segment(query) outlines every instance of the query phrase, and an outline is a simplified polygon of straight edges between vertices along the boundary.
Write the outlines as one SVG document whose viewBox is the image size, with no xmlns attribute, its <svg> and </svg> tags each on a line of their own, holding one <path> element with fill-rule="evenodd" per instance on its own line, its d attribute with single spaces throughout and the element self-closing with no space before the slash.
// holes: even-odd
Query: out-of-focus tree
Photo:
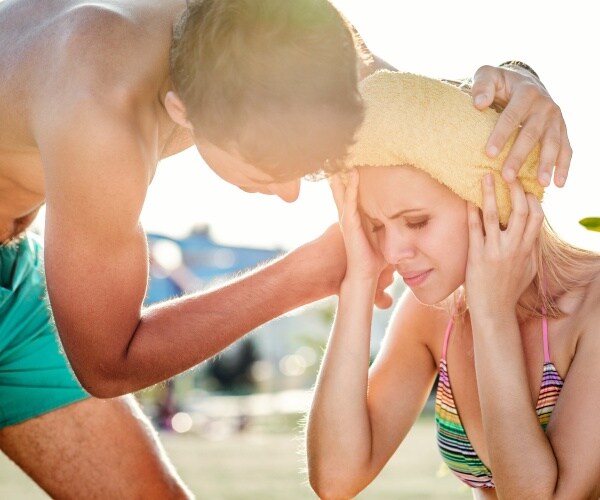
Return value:
<svg viewBox="0 0 600 500">
<path fill-rule="evenodd" d="M 580 220 L 579 223 L 587 229 L 593 231 L 600 232 L 600 217 L 588 217 Z"/>
</svg>

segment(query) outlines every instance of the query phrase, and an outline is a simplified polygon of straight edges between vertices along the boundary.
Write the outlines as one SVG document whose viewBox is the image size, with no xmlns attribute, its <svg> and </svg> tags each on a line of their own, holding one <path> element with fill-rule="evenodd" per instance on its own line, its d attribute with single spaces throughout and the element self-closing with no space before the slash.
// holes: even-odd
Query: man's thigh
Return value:
<svg viewBox="0 0 600 500">
<path fill-rule="evenodd" d="M 41 246 L 33 236 L 28 236 L 16 245 L 0 246 L 0 448 L 54 498 L 185 498 L 185 490 L 165 455 L 151 426 L 132 396 L 108 400 L 92 399 L 81 387 L 75 378 L 62 351 L 52 319 L 46 295 Z"/>
<path fill-rule="evenodd" d="M 41 247 L 35 238 L 27 236 L 20 242 L 7 246 L 0 246 L 0 428 L 17 424 L 88 397 L 74 376 L 62 351 L 52 318 L 46 294 Z"/>
<path fill-rule="evenodd" d="M 153 499 L 188 498 L 192 496 L 182 483 L 169 461 L 148 420 L 143 414 L 132 396 L 106 400 L 90 398 L 0 430 L 0 448 L 53 498 Z"/>
</svg>

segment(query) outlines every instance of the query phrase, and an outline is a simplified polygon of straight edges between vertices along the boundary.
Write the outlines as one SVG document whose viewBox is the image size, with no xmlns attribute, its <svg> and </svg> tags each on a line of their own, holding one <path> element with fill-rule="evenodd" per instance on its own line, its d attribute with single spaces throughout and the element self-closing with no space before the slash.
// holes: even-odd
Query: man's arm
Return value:
<svg viewBox="0 0 600 500">
<path fill-rule="evenodd" d="M 71 109 L 63 109 L 65 118 L 59 123 L 47 124 L 39 140 L 46 171 L 47 205 L 45 260 L 49 296 L 58 331 L 66 353 L 79 380 L 91 394 L 102 397 L 110 397 L 136 390 L 166 379 L 203 361 L 257 326 L 292 309 L 336 292 L 345 269 L 345 258 L 341 237 L 336 229 L 317 241 L 303 246 L 283 258 L 217 290 L 185 297 L 142 310 L 148 276 L 148 260 L 145 236 L 138 222 L 154 159 L 146 152 L 153 151 L 130 120 L 118 119 L 123 113 L 106 103 L 78 103 Z"/>
</svg>

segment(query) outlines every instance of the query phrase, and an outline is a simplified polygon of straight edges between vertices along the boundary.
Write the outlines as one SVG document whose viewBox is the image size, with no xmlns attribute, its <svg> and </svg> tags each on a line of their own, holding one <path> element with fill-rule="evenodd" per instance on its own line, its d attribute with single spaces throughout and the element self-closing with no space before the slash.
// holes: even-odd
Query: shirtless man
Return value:
<svg viewBox="0 0 600 500">
<path fill-rule="evenodd" d="M 356 86 L 358 61 L 349 29 L 325 0 L 210 0 L 186 6 L 185 0 L 94 0 L 2 0 L 0 4 L 0 190 L 0 366 L 0 448 L 54 498 L 176 498 L 190 495 L 165 457 L 153 433 L 129 393 L 171 377 L 203 361 L 260 324 L 311 301 L 336 293 L 345 269 L 343 245 L 335 228 L 277 261 L 216 290 L 187 296 L 147 309 L 142 308 L 148 276 L 147 245 L 138 218 L 158 161 L 195 144 L 210 167 L 221 177 L 247 191 L 278 195 L 287 202 L 297 199 L 300 176 L 316 171 L 326 158 L 342 154 L 362 116 Z M 484 67 L 476 73 L 474 94 L 483 108 L 495 99 L 510 104 L 489 142 L 499 148 L 520 123 L 523 129 L 506 163 L 513 170 L 538 139 L 544 144 L 540 172 L 566 177 L 571 154 L 562 116 L 539 82 L 525 71 Z M 47 285 L 42 275 L 42 243 L 25 231 L 43 203 L 46 207 L 44 255 Z M 77 379 L 73 377 L 55 337 L 56 329 Z M 45 301 L 47 287 L 55 328 Z"/>
</svg>

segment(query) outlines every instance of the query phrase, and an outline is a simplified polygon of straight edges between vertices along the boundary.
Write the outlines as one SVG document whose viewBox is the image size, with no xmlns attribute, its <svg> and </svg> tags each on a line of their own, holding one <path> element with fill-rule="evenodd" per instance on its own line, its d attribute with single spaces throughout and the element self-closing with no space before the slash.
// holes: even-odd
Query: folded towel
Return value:
<svg viewBox="0 0 600 500">
<path fill-rule="evenodd" d="M 343 161 L 343 167 L 409 165 L 423 170 L 464 199 L 482 207 L 481 179 L 488 173 L 494 173 L 500 222 L 506 226 L 511 210 L 510 194 L 508 187 L 501 177 L 502 165 L 515 138 L 517 132 L 511 137 L 503 151 L 493 160 L 485 154 L 485 145 L 500 114 L 490 108 L 480 111 L 473 106 L 471 96 L 450 83 L 415 74 L 382 70 L 371 75 L 361 82 L 360 89 L 366 108 L 365 118 L 347 157 Z M 544 189 L 537 180 L 540 144 L 529 155 L 518 176 L 526 192 L 532 193 L 541 201 Z"/>
</svg>

